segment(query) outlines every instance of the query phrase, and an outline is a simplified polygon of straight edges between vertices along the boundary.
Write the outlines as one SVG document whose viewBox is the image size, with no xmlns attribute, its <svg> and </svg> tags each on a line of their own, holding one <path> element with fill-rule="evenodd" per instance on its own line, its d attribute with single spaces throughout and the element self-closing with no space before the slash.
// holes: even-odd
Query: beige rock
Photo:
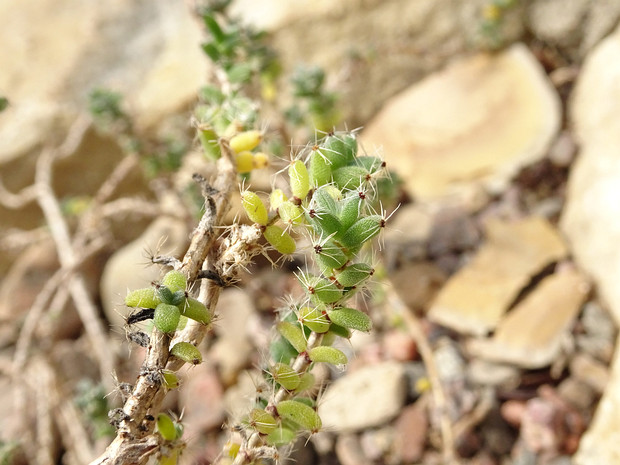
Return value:
<svg viewBox="0 0 620 465">
<path fill-rule="evenodd" d="M 590 55 L 586 61 L 576 87 L 570 109 L 581 152 L 570 174 L 566 206 L 561 221 L 561 228 L 568 238 L 577 263 L 593 277 L 600 295 L 608 306 L 616 322 L 620 322 L 620 250 L 615 246 L 620 240 L 620 159 L 617 154 L 620 143 L 620 112 L 616 103 L 620 98 L 620 28 L 614 34 L 603 41 Z"/>
<path fill-rule="evenodd" d="M 318 413 L 322 419 L 325 428 L 340 431 L 353 431 L 381 425 L 397 415 L 405 401 L 406 389 L 404 365 L 393 362 L 384 362 L 379 364 L 370 365 L 350 373 L 336 381 L 328 387 L 319 403 Z"/>
<path fill-rule="evenodd" d="M 452 277 L 441 290 L 432 305 L 428 315 L 431 320 L 463 333 L 482 335 L 494 329 L 521 289 L 530 281 L 531 277 L 547 265 L 564 257 L 567 253 L 567 249 L 559 235 L 545 218 L 531 217 L 515 222 L 506 222 L 499 220 L 493 220 L 488 223 L 486 243 L 482 246 L 472 260 Z"/>
<path fill-rule="evenodd" d="M 368 147 L 382 147 L 387 161 L 405 181 L 409 192 L 416 197 L 429 199 L 446 196 L 481 185 L 492 191 L 500 190 L 518 169 L 542 158 L 558 129 L 560 121 L 560 103 L 558 97 L 537 61 L 524 45 L 517 44 L 498 55 L 479 54 L 456 61 L 445 69 L 426 78 L 392 99 L 362 133 L 362 141 Z"/>
<path fill-rule="evenodd" d="M 573 323 L 589 291 L 589 284 L 581 274 L 575 271 L 557 272 L 544 279 L 529 295 L 501 320 L 492 338 L 484 340 L 469 340 L 468 349 L 473 355 L 495 362 L 511 363 L 524 368 L 534 369 L 550 365 L 561 352 L 563 340 Z"/>
<path fill-rule="evenodd" d="M 617 324 L 620 320 L 620 253 L 616 246 L 620 240 L 620 207 L 618 200 L 620 193 L 620 160 L 617 153 L 620 142 L 620 112 L 616 103 L 620 97 L 620 28 L 604 40 L 590 53 L 583 66 L 570 107 L 571 115 L 581 148 L 581 153 L 571 172 L 569 181 L 567 205 L 560 225 L 571 243 L 575 258 L 580 266 L 592 276 L 600 295 L 606 303 Z M 610 379 L 588 431 L 581 441 L 574 462 L 578 465 L 590 465 L 620 462 L 620 443 L 617 438 L 620 427 L 620 355 L 617 349 L 612 363 Z"/>
<path fill-rule="evenodd" d="M 580 34 L 578 34 L 583 26 L 583 20 L 587 13 L 589 6 L 592 2 L 588 0 L 548 0 L 544 1 L 533 2 L 528 12 L 529 23 L 533 33 L 540 39 L 562 45 L 576 45 L 573 41 L 578 40 Z"/>
<path fill-rule="evenodd" d="M 5 145 L 0 152 L 0 161 L 25 151 L 55 135 L 50 131 L 57 114 L 86 110 L 86 95 L 95 87 L 102 86 L 114 88 L 127 96 L 129 107 L 142 127 L 154 125 L 171 114 L 184 108 L 195 99 L 197 88 L 204 82 L 208 63 L 199 46 L 203 36 L 200 25 L 184 2 L 169 2 L 162 0 L 150 2 L 129 2 L 114 0 L 104 3 L 86 3 L 75 0 L 64 2 L 61 9 L 54 0 L 26 0 L 18 2 L 3 2 L 0 6 L 0 16 L 8 19 L 0 32 L 3 53 L 0 59 L 0 87 L 11 103 L 7 118 L 11 119 L 9 140 L 16 139 L 16 144 Z"/>
<path fill-rule="evenodd" d="M 271 42 L 282 58 L 283 70 L 287 73 L 301 63 L 319 65 L 328 71 L 328 87 L 337 91 L 340 97 L 343 120 L 350 128 L 365 125 L 387 99 L 439 67 L 450 57 L 467 50 L 479 29 L 480 9 L 486 0 L 473 0 L 466 2 L 455 2 L 451 0 L 342 0 L 338 2 L 302 0 L 294 2 L 284 2 L 276 0 L 234 0 L 232 9 L 241 17 L 272 33 Z M 515 40 L 523 27 L 517 20 L 516 27 L 507 27 L 506 40 Z"/>
</svg>

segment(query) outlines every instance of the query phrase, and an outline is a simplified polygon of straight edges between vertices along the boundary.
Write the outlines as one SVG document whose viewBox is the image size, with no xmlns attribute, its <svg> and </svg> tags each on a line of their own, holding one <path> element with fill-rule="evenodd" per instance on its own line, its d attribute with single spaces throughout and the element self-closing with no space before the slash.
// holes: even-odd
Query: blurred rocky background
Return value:
<svg viewBox="0 0 620 465">
<path fill-rule="evenodd" d="M 355 336 L 345 349 L 353 360 L 346 373 L 324 371 L 323 378 L 333 380 L 318 403 L 327 428 L 307 441 L 302 438 L 286 463 L 311 464 L 612 464 L 620 458 L 620 359 L 614 356 L 620 311 L 620 222 L 620 3 L 614 0 L 235 0 L 231 11 L 267 33 L 286 77 L 299 65 L 318 65 L 326 71 L 327 87 L 338 95 L 339 116 L 349 129 L 363 127 L 359 137 L 367 151 L 382 153 L 399 186 L 399 206 L 381 241 L 376 298 L 364 303 L 377 328 L 369 335 Z M 0 353 L 0 463 L 84 464 L 108 444 L 107 409 L 120 401 L 112 395 L 112 368 L 120 381 L 132 382 L 143 354 L 127 344 L 122 324 L 127 312 L 122 303 L 126 290 L 158 278 L 159 270 L 144 265 L 153 250 L 182 255 L 194 219 L 175 206 L 200 161 L 188 118 L 211 67 L 200 48 L 205 34 L 191 2 L 111 0 L 107 2 L 26 0 L 1 3 L 0 93 L 9 103 L 0 114 Z M 189 446 L 180 463 L 210 463 L 219 453 L 226 435 L 220 426 L 247 407 L 276 307 L 294 287 L 292 275 L 262 262 L 221 298 L 218 324 L 205 347 L 207 363 L 191 370 L 169 408 L 183 414 Z M 151 142 L 146 151 L 189 154 L 164 182 L 154 179 L 139 161 L 127 161 L 124 143 L 97 129 L 88 116 L 89 96 L 98 87 L 120 92 L 134 132 Z M 42 205 L 47 175 L 79 256 L 62 256 L 53 216 Z M 61 156 L 50 163 L 49 147 L 60 147 Z M 85 215 L 94 200 L 98 215 Z M 77 268 L 80 280 L 68 277 Z"/>
</svg>

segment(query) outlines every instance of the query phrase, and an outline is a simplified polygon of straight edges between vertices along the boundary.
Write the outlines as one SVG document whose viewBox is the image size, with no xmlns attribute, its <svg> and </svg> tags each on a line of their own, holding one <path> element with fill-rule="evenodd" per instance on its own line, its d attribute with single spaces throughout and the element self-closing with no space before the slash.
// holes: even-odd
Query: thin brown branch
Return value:
<svg viewBox="0 0 620 465">
<path fill-rule="evenodd" d="M 15 250 L 21 250 L 36 243 L 48 238 L 49 236 L 49 232 L 45 226 L 30 230 L 22 230 L 15 228 L 7 229 L 0 237 L 0 250 L 12 251 Z"/>
<path fill-rule="evenodd" d="M 81 119 L 71 130 L 67 139 L 58 150 L 47 149 L 40 156 L 38 160 L 35 175 L 35 183 L 37 194 L 37 200 L 42 210 L 56 245 L 58 256 L 62 267 L 68 269 L 73 268 L 77 260 L 76 254 L 72 245 L 69 230 L 61 211 L 59 203 L 51 187 L 52 167 L 54 159 L 58 156 L 66 155 L 70 148 L 77 145 L 77 134 L 84 135 Z M 99 316 L 98 311 L 87 289 L 84 279 L 79 273 L 75 273 L 69 280 L 68 285 L 74 303 L 86 330 L 98 362 L 104 384 L 111 388 L 111 384 L 107 381 L 114 368 L 113 356 L 108 349 L 108 342 L 105 330 Z M 76 132 L 78 128 L 82 132 Z"/>
<path fill-rule="evenodd" d="M 151 419 L 159 413 L 166 391 L 161 379 L 161 371 L 166 367 L 169 358 L 170 336 L 159 331 L 155 328 L 151 336 L 151 341 L 139 376 L 134 386 L 134 390 L 125 403 L 123 410 L 125 417 L 119 424 L 116 438 L 106 450 L 93 464 L 144 464 L 152 455 L 158 451 L 161 444 L 161 436 L 152 434 L 155 425 Z M 204 183 L 207 207 L 205 213 L 193 233 L 189 248 L 185 255 L 180 268 L 188 277 L 188 287 L 191 289 L 200 271 L 203 267 L 208 256 L 213 253 L 216 237 L 216 226 L 222 225 L 229 206 L 232 189 L 235 184 L 236 173 L 232 161 L 232 155 L 227 145 L 222 143 L 222 156 L 217 165 L 217 176 L 211 188 Z M 213 309 L 218 299 L 221 288 L 207 280 L 200 297 L 209 309 Z M 198 344 L 207 332 L 205 326 L 189 324 L 185 331 L 178 334 L 184 340 Z M 179 362 L 171 361 L 171 366 L 177 367 Z"/>
<path fill-rule="evenodd" d="M 440 431 L 442 439 L 442 447 L 443 463 L 447 465 L 458 465 L 459 461 L 457 457 L 455 443 L 455 436 L 452 423 L 448 412 L 450 411 L 447 397 L 445 394 L 433 352 L 429 342 L 418 319 L 413 312 L 410 311 L 391 287 L 387 292 L 387 303 L 386 308 L 395 315 L 402 318 L 410 334 L 416 342 L 419 351 L 427 371 L 428 377 L 431 385 L 434 407 L 439 414 L 440 422 Z"/>
</svg>

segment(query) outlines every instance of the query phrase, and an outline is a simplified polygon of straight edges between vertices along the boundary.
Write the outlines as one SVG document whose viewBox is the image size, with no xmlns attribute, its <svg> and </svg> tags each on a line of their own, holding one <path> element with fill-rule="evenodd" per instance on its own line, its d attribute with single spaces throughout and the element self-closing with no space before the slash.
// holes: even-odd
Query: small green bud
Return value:
<svg viewBox="0 0 620 465">
<path fill-rule="evenodd" d="M 238 153 L 235 158 L 237 173 L 242 174 L 250 173 L 254 168 L 254 154 L 250 151 L 246 150 Z"/>
<path fill-rule="evenodd" d="M 307 342 L 301 329 L 299 325 L 286 321 L 280 321 L 276 327 L 278 331 L 295 349 L 299 353 L 305 351 L 307 347 Z"/>
<path fill-rule="evenodd" d="M 308 353 L 309 358 L 314 362 L 322 362 L 329 363 L 333 365 L 346 365 L 348 360 L 345 354 L 341 351 L 333 347 L 327 346 L 317 346 L 310 350 Z"/>
<path fill-rule="evenodd" d="M 172 270 L 167 273 L 162 280 L 161 284 L 167 287 L 172 293 L 179 291 L 185 291 L 187 285 L 187 281 L 185 276 L 181 271 Z"/>
<path fill-rule="evenodd" d="M 332 171 L 331 164 L 328 160 L 319 150 L 313 150 L 313 151 L 310 157 L 309 168 L 309 174 L 311 185 L 317 187 L 331 182 L 331 173 Z"/>
<path fill-rule="evenodd" d="M 358 286 L 371 276 L 374 274 L 374 269 L 369 265 L 365 263 L 356 263 L 348 266 L 339 272 L 336 273 L 336 280 L 344 287 L 349 287 Z"/>
<path fill-rule="evenodd" d="M 337 169 L 333 172 L 333 179 L 336 186 L 341 189 L 351 189 L 349 190 L 357 189 L 366 182 L 372 180 L 372 174 L 362 166 L 354 165 L 350 166 L 344 166 Z"/>
<path fill-rule="evenodd" d="M 294 253 L 296 249 L 296 245 L 295 241 L 288 232 L 276 225 L 269 225 L 263 233 L 265 238 L 276 250 L 282 254 L 290 254 Z"/>
<path fill-rule="evenodd" d="M 280 189 L 274 189 L 271 193 L 269 198 L 270 206 L 270 210 L 276 211 L 282 204 L 288 200 L 284 192 Z"/>
<path fill-rule="evenodd" d="M 157 430 L 164 440 L 169 441 L 174 441 L 177 437 L 175 428 L 173 420 L 169 416 L 164 413 L 160 413 L 157 418 Z"/>
<path fill-rule="evenodd" d="M 156 308 L 154 313 L 153 322 L 157 329 L 165 333 L 171 333 L 176 330 L 180 320 L 180 311 L 177 306 L 164 303 L 160 303 Z"/>
<path fill-rule="evenodd" d="M 339 210 L 337 205 L 336 200 L 332 194 L 332 186 L 321 186 L 313 193 L 312 198 L 310 205 L 316 211 L 321 213 L 326 212 L 334 215 L 338 215 Z"/>
<path fill-rule="evenodd" d="M 125 306 L 131 307 L 156 308 L 159 303 L 161 303 L 161 300 L 157 294 L 156 289 L 152 287 L 134 290 L 128 293 L 125 299 Z"/>
<path fill-rule="evenodd" d="M 250 130 L 239 133 L 231 138 L 229 143 L 232 150 L 237 153 L 240 153 L 244 151 L 250 151 L 257 147 L 262 140 L 262 135 L 261 131 L 255 130 Z"/>
<path fill-rule="evenodd" d="M 167 286 L 163 285 L 157 285 L 156 290 L 157 294 L 161 302 L 172 305 L 178 305 L 184 301 L 185 297 L 185 291 L 181 290 L 173 292 Z"/>
<path fill-rule="evenodd" d="M 316 381 L 314 376 L 313 374 L 309 372 L 305 372 L 300 378 L 300 382 L 295 391 L 298 393 L 312 389 L 314 386 Z"/>
<path fill-rule="evenodd" d="M 359 220 L 352 225 L 341 237 L 341 243 L 346 247 L 354 247 L 362 244 L 379 234 L 384 224 L 383 218 L 379 215 L 370 215 Z"/>
<path fill-rule="evenodd" d="M 338 135 L 328 135 L 323 141 L 319 150 L 330 163 L 332 171 L 337 169 L 354 161 L 357 151 L 357 142 L 354 136 L 347 134 L 340 134 Z"/>
<path fill-rule="evenodd" d="M 197 299 L 191 297 L 187 297 L 184 303 L 180 306 L 181 314 L 186 317 L 194 320 L 207 326 L 211 321 L 212 317 L 205 305 Z"/>
<path fill-rule="evenodd" d="M 173 389 L 178 388 L 180 384 L 179 381 L 178 375 L 174 372 L 169 370 L 164 370 L 162 371 L 163 379 L 164 383 L 167 389 Z"/>
<path fill-rule="evenodd" d="M 372 322 L 368 316 L 359 310 L 351 308 L 336 308 L 328 311 L 327 310 L 329 319 L 334 323 L 348 329 L 351 329 L 366 332 L 370 331 L 372 327 Z"/>
<path fill-rule="evenodd" d="M 329 329 L 330 323 L 326 317 L 321 311 L 316 308 L 308 307 L 301 307 L 298 314 L 299 321 L 311 330 L 317 333 L 326 333 Z"/>
<path fill-rule="evenodd" d="M 292 400 L 284 400 L 277 404 L 276 408 L 279 416 L 284 419 L 292 421 L 304 429 L 313 432 L 317 432 L 321 429 L 322 425 L 321 419 L 314 409 L 303 403 Z"/>
<path fill-rule="evenodd" d="M 268 224 L 268 212 L 263 202 L 257 194 L 251 191 L 245 190 L 241 194 L 242 205 L 249 219 L 254 222 L 264 226 Z"/>
<path fill-rule="evenodd" d="M 307 169 L 304 163 L 300 160 L 296 160 L 288 167 L 288 172 L 290 180 L 290 186 L 293 196 L 304 200 L 310 189 L 310 183 Z"/>
<path fill-rule="evenodd" d="M 298 280 L 313 300 L 317 300 L 321 303 L 328 304 L 338 301 L 342 296 L 341 290 L 333 283 L 326 279 L 305 273 L 303 273 L 298 276 Z"/>
<path fill-rule="evenodd" d="M 300 382 L 300 376 L 293 368 L 286 364 L 282 363 L 276 363 L 271 369 L 271 373 L 275 381 L 281 385 L 281 386 L 290 391 L 295 390 L 299 386 Z"/>
<path fill-rule="evenodd" d="M 362 202 L 365 198 L 363 191 L 354 191 L 343 200 L 342 207 L 339 218 L 345 231 L 351 227 L 360 217 L 362 213 Z"/>
<path fill-rule="evenodd" d="M 249 419 L 249 424 L 257 431 L 261 434 L 270 434 L 275 430 L 277 426 L 277 422 L 273 416 L 272 416 L 264 410 L 255 408 L 250 412 Z"/>
<path fill-rule="evenodd" d="M 355 159 L 355 164 L 364 168 L 367 172 L 372 174 L 376 173 L 382 169 L 383 169 L 387 166 L 384 161 L 378 157 L 372 156 L 360 156 Z"/>
<path fill-rule="evenodd" d="M 327 335 L 333 334 L 333 335 L 344 338 L 345 339 L 349 339 L 351 336 L 351 331 L 346 328 L 332 322 L 330 326 L 330 330 Z M 324 343 L 323 345 L 329 345 L 331 344 Z M 324 337 L 324 341 L 325 343 L 325 338 Z"/>
<path fill-rule="evenodd" d="M 297 225 L 302 223 L 304 219 L 303 211 L 300 206 L 296 205 L 289 201 L 287 201 L 280 204 L 278 208 L 278 213 L 281 220 L 285 223 L 292 225 Z"/>
<path fill-rule="evenodd" d="M 333 235 L 338 236 L 344 229 L 338 217 L 334 214 L 326 212 L 318 212 L 312 209 L 310 209 L 306 214 L 306 219 L 313 229 L 316 235 L 323 237 L 329 237 Z"/>
<path fill-rule="evenodd" d="M 179 342 L 174 345 L 170 351 L 170 354 L 185 362 L 190 364 L 197 365 L 202 362 L 202 355 L 197 347 L 192 344 L 188 342 Z"/>
<path fill-rule="evenodd" d="M 334 241 L 328 240 L 324 242 L 314 245 L 314 249 L 317 261 L 320 262 L 322 267 L 336 269 L 340 268 L 346 264 L 348 260 L 347 256 L 339 246 L 338 247 Z"/>
<path fill-rule="evenodd" d="M 221 157 L 221 150 L 217 134 L 214 129 L 206 125 L 202 125 L 198 130 L 198 134 L 203 150 L 205 156 L 210 160 L 215 161 Z"/>
<path fill-rule="evenodd" d="M 286 445 L 291 443 L 295 440 L 297 435 L 295 431 L 281 426 L 268 434 L 266 440 L 268 444 L 278 447 Z"/>
</svg>

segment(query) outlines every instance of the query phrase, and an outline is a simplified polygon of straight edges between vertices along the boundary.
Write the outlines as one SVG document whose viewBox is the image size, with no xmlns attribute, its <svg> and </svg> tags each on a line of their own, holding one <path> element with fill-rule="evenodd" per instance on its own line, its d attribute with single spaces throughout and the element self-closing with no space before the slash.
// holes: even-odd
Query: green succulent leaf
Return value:
<svg viewBox="0 0 620 465">
<path fill-rule="evenodd" d="M 156 328 L 165 333 L 172 333 L 177 329 L 180 319 L 180 311 L 177 306 L 164 303 L 160 303 L 155 309 L 153 320 L 153 322 Z"/>
<path fill-rule="evenodd" d="M 169 441 L 173 441 L 176 439 L 177 435 L 173 420 L 165 413 L 159 413 L 157 419 L 157 429 L 164 440 Z"/>
<path fill-rule="evenodd" d="M 282 321 L 277 324 L 277 329 L 280 334 L 294 347 L 296 351 L 300 353 L 306 350 L 307 346 L 307 342 L 304 334 L 299 325 L 286 321 Z"/>
<path fill-rule="evenodd" d="M 348 329 L 351 329 L 366 332 L 370 331 L 372 327 L 372 322 L 368 316 L 359 310 L 351 308 L 341 307 L 327 311 L 330 320 L 338 325 Z"/>
<path fill-rule="evenodd" d="M 310 350 L 308 353 L 309 358 L 314 362 L 322 362 L 329 363 L 333 365 L 346 365 L 348 360 L 345 354 L 341 351 L 333 347 L 327 346 L 319 346 Z"/>
<path fill-rule="evenodd" d="M 202 363 L 202 355 L 197 347 L 190 343 L 182 341 L 175 344 L 170 351 L 170 354 L 187 363 L 195 365 Z"/>
<path fill-rule="evenodd" d="M 276 407 L 280 417 L 294 422 L 304 429 L 313 432 L 320 431 L 322 424 L 320 417 L 314 409 L 303 403 L 292 400 L 285 400 L 278 403 Z"/>
<path fill-rule="evenodd" d="M 132 291 L 129 292 L 125 298 L 125 304 L 129 307 L 155 308 L 162 302 L 153 286 L 148 288 L 143 288 Z"/>
</svg>

